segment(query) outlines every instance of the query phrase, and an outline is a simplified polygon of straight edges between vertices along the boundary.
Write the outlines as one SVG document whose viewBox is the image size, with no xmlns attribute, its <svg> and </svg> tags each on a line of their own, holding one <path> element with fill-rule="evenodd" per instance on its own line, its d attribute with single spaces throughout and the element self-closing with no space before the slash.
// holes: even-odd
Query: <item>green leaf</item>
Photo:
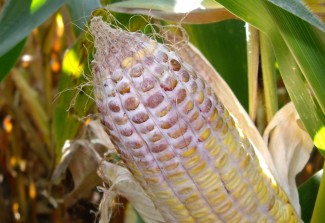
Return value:
<svg viewBox="0 0 325 223">
<path fill-rule="evenodd" d="M 198 24 L 209 23 L 223 20 L 231 18 L 235 18 L 232 14 L 227 11 L 224 7 L 217 3 L 213 0 L 193 0 L 189 1 L 167 0 L 157 0 L 153 1 L 141 0 L 129 0 L 115 3 L 108 5 L 108 8 L 113 11 L 126 13 L 139 14 L 144 14 L 167 20 L 176 21 L 181 21 L 184 23 L 193 23 Z"/>
<path fill-rule="evenodd" d="M 43 0 L 7 0 L 0 17 L 0 38 L 1 42 L 0 47 L 0 56 L 2 56 L 30 34 L 33 29 L 41 24 L 59 8 L 66 0 L 47 1 Z"/>
<path fill-rule="evenodd" d="M 248 0 L 244 2 L 239 1 L 217 0 L 229 10 L 246 21 L 250 23 L 265 33 L 271 40 L 279 66 L 280 72 L 290 96 L 293 101 L 308 132 L 314 140 L 318 140 L 314 137 L 323 137 L 317 133 L 325 126 L 325 118 L 324 114 L 325 108 L 325 92 L 321 86 L 325 86 L 325 77 L 324 73 L 325 61 L 325 52 L 324 33 L 315 28 L 310 24 L 290 13 L 264 0 Z M 325 149 L 324 142 L 318 149 Z M 317 141 L 325 142 L 324 138 Z"/>
<path fill-rule="evenodd" d="M 93 10 L 101 7 L 99 0 L 90 1 L 88 0 L 67 0 L 67 5 L 71 14 L 71 19 L 72 24 L 77 28 L 75 30 L 78 35 L 82 32 L 85 26 L 86 26 L 89 19 Z"/>
<path fill-rule="evenodd" d="M 26 40 L 27 39 L 24 39 L 20 42 L 8 52 L 2 56 L 0 56 L 0 82 L 4 79 L 11 69 L 16 63 L 24 47 Z"/>
<path fill-rule="evenodd" d="M 300 186 L 299 186 L 298 190 L 301 209 L 302 218 L 304 222 L 310 222 L 311 218 L 313 212 L 316 199 L 318 190 L 319 190 L 321 179 L 323 174 L 323 170 L 320 170 L 315 174 L 307 181 Z"/>
<path fill-rule="evenodd" d="M 289 12 L 298 17 L 313 25 L 319 29 L 323 31 L 325 31 L 325 25 L 306 7 L 305 6 L 302 1 L 298 0 L 285 1 L 283 0 L 267 0 L 270 2 Z"/>
<path fill-rule="evenodd" d="M 227 20 L 216 23 L 196 25 L 185 25 L 185 27 L 188 32 L 191 42 L 196 45 L 225 80 L 231 88 L 239 100 L 246 110 L 248 109 L 248 89 L 247 68 L 246 39 L 244 23 L 238 20 Z"/>
</svg>

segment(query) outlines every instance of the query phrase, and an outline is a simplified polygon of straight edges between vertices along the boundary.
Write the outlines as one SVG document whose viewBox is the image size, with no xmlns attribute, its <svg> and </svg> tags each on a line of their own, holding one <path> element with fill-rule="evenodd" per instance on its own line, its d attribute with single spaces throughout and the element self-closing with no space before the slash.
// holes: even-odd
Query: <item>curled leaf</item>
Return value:
<svg viewBox="0 0 325 223">
<path fill-rule="evenodd" d="M 299 197 L 295 180 L 296 175 L 303 169 L 309 159 L 313 146 L 313 141 L 305 130 L 297 112 L 292 102 L 291 102 L 278 111 L 265 130 L 263 137 L 269 148 L 270 153 L 278 173 L 278 180 L 284 183 L 281 185 L 288 195 L 297 212 L 300 213 Z"/>
</svg>

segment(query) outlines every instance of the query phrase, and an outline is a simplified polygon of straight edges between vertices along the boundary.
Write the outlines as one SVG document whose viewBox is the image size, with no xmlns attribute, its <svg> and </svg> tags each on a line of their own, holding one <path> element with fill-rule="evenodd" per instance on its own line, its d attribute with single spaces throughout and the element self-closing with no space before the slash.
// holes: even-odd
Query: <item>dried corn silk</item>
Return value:
<svg viewBox="0 0 325 223">
<path fill-rule="evenodd" d="M 250 143 L 240 131 L 231 116 L 210 87 L 190 65 L 183 62 L 176 52 L 138 32 L 133 33 L 118 29 L 113 29 L 99 17 L 93 17 L 90 28 L 93 37 L 96 50 L 92 64 L 96 101 L 102 122 L 106 127 L 112 141 L 117 147 L 127 166 L 152 200 L 167 222 L 298 222 L 299 220 L 285 193 L 270 176 L 264 173 Z"/>
</svg>

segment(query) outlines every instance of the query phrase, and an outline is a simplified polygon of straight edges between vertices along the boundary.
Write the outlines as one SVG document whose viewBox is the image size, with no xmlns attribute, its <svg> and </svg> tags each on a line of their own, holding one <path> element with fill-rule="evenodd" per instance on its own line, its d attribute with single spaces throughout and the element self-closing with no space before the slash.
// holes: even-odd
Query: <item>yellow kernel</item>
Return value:
<svg viewBox="0 0 325 223">
<path fill-rule="evenodd" d="M 232 134 L 230 133 L 228 134 L 227 135 L 223 140 L 223 144 L 228 148 L 228 146 L 233 142 L 231 141 L 235 141 L 236 140 Z"/>
<path fill-rule="evenodd" d="M 192 165 L 196 165 L 201 159 L 201 157 L 197 154 L 188 159 L 184 162 L 184 166 L 188 168 L 192 166 Z"/>
<path fill-rule="evenodd" d="M 220 158 L 215 161 L 215 165 L 217 168 L 221 168 L 224 167 L 229 160 L 228 161 L 228 156 L 225 152 Z"/>
<path fill-rule="evenodd" d="M 219 144 L 220 145 L 215 145 L 211 151 L 210 152 L 211 156 L 213 157 L 217 157 L 219 154 L 221 150 L 222 146 Z"/>
<path fill-rule="evenodd" d="M 232 206 L 232 205 L 231 201 L 228 201 L 220 207 L 218 209 L 218 213 L 221 214 L 226 213 Z"/>
<path fill-rule="evenodd" d="M 199 140 L 200 142 L 204 141 L 209 137 L 211 133 L 211 130 L 212 129 L 208 128 L 204 130 L 199 134 Z"/>
<path fill-rule="evenodd" d="M 196 97 L 196 100 L 198 104 L 201 104 L 204 100 L 205 96 L 204 98 L 204 92 L 201 90 Z"/>
<path fill-rule="evenodd" d="M 220 193 L 220 190 L 218 189 L 216 194 L 215 190 L 212 191 L 207 194 L 207 198 L 210 204 L 214 205 L 219 204 L 221 204 L 227 197 L 227 195 L 223 193 Z"/>
<path fill-rule="evenodd" d="M 179 166 L 179 162 L 173 162 L 175 163 L 171 163 L 164 167 L 165 170 L 169 171 L 174 169 L 178 167 Z"/>
<path fill-rule="evenodd" d="M 161 162 L 165 162 L 169 160 L 170 160 L 175 157 L 174 154 L 170 153 L 166 153 L 162 154 L 162 155 L 158 157 L 158 160 Z"/>
<path fill-rule="evenodd" d="M 177 179 L 181 179 L 184 175 L 184 172 L 183 171 L 179 171 L 177 172 L 171 173 L 166 175 L 166 178 L 169 180 L 173 181 Z"/>
<path fill-rule="evenodd" d="M 188 101 L 184 109 L 184 111 L 186 114 L 190 112 L 193 108 L 194 107 L 193 102 L 194 101 L 189 100 L 191 101 Z"/>
<path fill-rule="evenodd" d="M 230 171 L 223 175 L 222 176 L 223 181 L 228 182 L 232 180 L 236 175 L 236 171 L 237 172 L 235 168 L 232 168 Z"/>
<path fill-rule="evenodd" d="M 214 127 L 214 130 L 218 131 L 223 125 L 223 121 L 222 118 L 218 117 L 220 118 L 217 120 L 217 122 Z"/>
<path fill-rule="evenodd" d="M 162 117 L 169 113 L 169 111 L 173 108 L 171 107 L 173 106 L 169 105 L 165 107 L 161 110 L 156 112 L 156 115 L 160 117 Z"/>
<path fill-rule="evenodd" d="M 198 212 L 191 213 L 192 216 L 196 218 L 202 218 L 206 216 L 207 215 L 209 215 L 209 211 L 207 210 L 201 210 L 200 209 L 202 209 L 202 207 L 205 207 L 203 206 L 201 206 L 201 208 L 199 209 L 198 210 L 200 210 L 201 211 L 196 211 Z"/>
<path fill-rule="evenodd" d="M 197 151 L 197 147 L 192 147 L 188 149 L 183 152 L 182 155 L 183 158 L 187 158 L 193 154 Z"/>
<path fill-rule="evenodd" d="M 196 201 L 200 199 L 200 197 L 198 193 L 196 193 L 186 198 L 184 202 L 186 203 L 190 203 Z"/>
<path fill-rule="evenodd" d="M 174 193 L 173 195 L 172 191 L 168 190 L 166 191 L 157 191 L 155 192 L 155 196 L 161 199 L 165 199 L 174 198 Z"/>
<path fill-rule="evenodd" d="M 201 162 L 201 163 L 195 166 L 189 170 L 190 174 L 195 175 L 199 173 L 205 169 L 207 165 L 208 164 L 204 161 Z"/>
<path fill-rule="evenodd" d="M 214 110 L 212 114 L 211 115 L 209 120 L 211 121 L 209 122 L 213 122 L 218 116 L 218 111 L 215 107 Z"/>
<path fill-rule="evenodd" d="M 184 187 L 186 188 L 183 188 L 177 192 L 179 193 L 177 194 L 184 195 L 191 193 L 193 190 L 193 188 L 191 187 Z"/>
<path fill-rule="evenodd" d="M 209 178 L 208 180 L 204 181 L 203 182 L 199 184 L 202 188 L 207 188 L 217 185 L 219 182 L 219 177 L 217 175 L 213 175 L 215 176 Z"/>
<path fill-rule="evenodd" d="M 128 57 L 124 59 L 121 64 L 123 68 L 130 68 L 132 65 L 134 61 L 134 58 L 132 57 Z"/>
<path fill-rule="evenodd" d="M 215 174 L 211 169 L 208 169 L 205 173 L 195 177 L 195 182 L 199 183 L 200 185 L 207 184 L 205 183 L 210 182 L 210 178 L 211 179 L 215 176 L 216 172 Z"/>
<path fill-rule="evenodd" d="M 211 150 L 213 147 L 216 141 L 216 137 L 211 137 L 208 142 L 205 143 L 205 147 L 207 150 Z"/>
</svg>

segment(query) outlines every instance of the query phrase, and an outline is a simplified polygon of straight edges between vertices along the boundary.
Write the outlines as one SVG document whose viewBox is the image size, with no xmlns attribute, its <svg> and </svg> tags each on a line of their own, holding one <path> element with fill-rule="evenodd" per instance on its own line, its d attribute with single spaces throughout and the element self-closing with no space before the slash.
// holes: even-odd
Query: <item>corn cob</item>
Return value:
<svg viewBox="0 0 325 223">
<path fill-rule="evenodd" d="M 93 71 L 96 103 L 102 122 L 106 127 L 112 142 L 116 145 L 123 160 L 162 214 L 166 222 L 298 222 L 299 218 L 290 203 L 287 196 L 271 177 L 264 172 L 251 144 L 241 132 L 231 115 L 222 104 L 209 85 L 187 64 L 172 50 L 140 33 L 132 33 L 112 28 L 99 17 L 94 17 L 91 22 L 90 30 L 94 38 L 95 52 L 94 59 L 91 63 Z"/>
</svg>

